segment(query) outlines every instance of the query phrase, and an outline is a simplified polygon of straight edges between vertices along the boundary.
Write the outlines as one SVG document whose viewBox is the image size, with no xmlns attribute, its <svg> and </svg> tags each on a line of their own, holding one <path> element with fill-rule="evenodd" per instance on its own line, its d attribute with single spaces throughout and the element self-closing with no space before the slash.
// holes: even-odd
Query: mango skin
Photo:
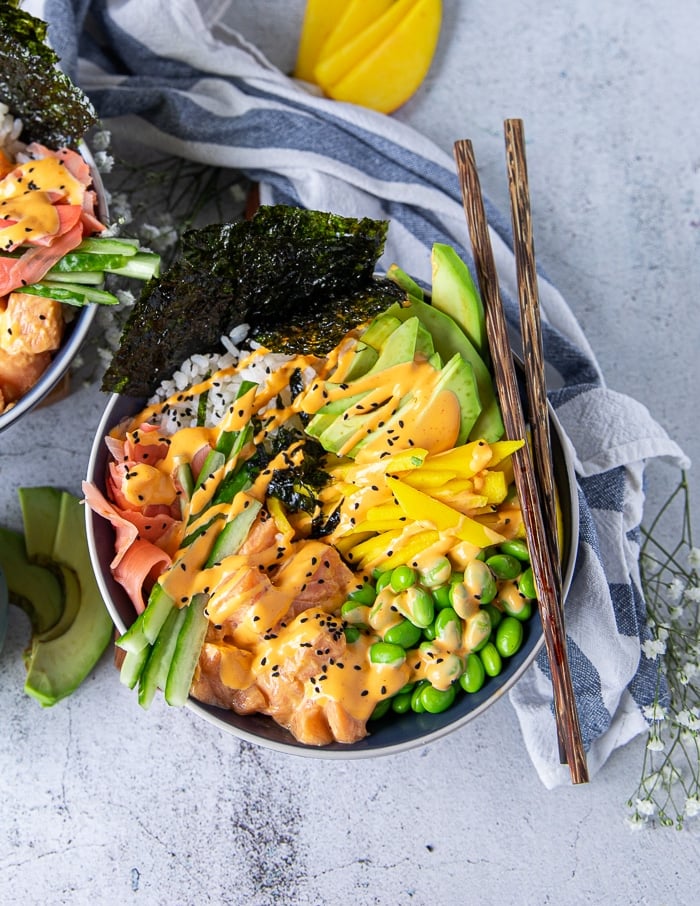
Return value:
<svg viewBox="0 0 700 906">
<path fill-rule="evenodd" d="M 417 0 L 406 15 L 384 40 L 343 76 L 332 84 L 319 82 L 327 95 L 333 99 L 361 105 L 386 114 L 391 113 L 404 104 L 418 89 L 428 72 L 438 44 L 442 14 L 441 0 Z M 319 66 L 315 77 L 319 79 Z"/>
</svg>

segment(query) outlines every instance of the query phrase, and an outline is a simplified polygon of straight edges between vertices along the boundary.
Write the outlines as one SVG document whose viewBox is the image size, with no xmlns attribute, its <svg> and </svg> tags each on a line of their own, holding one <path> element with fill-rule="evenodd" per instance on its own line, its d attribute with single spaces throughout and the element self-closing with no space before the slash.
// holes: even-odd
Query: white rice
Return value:
<svg viewBox="0 0 700 906">
<path fill-rule="evenodd" d="M 160 420 L 160 426 L 170 434 L 181 428 L 197 426 L 199 396 L 192 397 L 185 393 L 191 387 L 205 380 L 217 371 L 235 366 L 255 349 L 261 347 L 255 342 L 245 342 L 250 328 L 244 324 L 238 326 L 227 336 L 220 338 L 226 352 L 203 355 L 196 354 L 187 359 L 169 380 L 163 382 L 149 401 L 150 406 L 182 394 L 183 399 L 171 406 Z M 267 377 L 291 357 L 275 353 L 267 353 L 253 359 L 245 368 L 235 374 L 226 376 L 208 391 L 205 424 L 211 426 L 219 423 L 235 399 L 241 383 L 247 380 L 261 385 L 266 382 Z"/>
<path fill-rule="evenodd" d="M 13 117 L 10 113 L 9 108 L 4 104 L 0 102 L 0 147 L 13 161 L 19 153 L 25 150 L 26 145 L 19 139 L 22 129 L 22 121 L 18 118 Z"/>
</svg>

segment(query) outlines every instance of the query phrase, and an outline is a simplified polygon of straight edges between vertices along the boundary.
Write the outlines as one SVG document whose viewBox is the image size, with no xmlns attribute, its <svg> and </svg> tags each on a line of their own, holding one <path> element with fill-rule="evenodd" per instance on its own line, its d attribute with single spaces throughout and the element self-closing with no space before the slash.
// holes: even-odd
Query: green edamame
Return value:
<svg viewBox="0 0 700 906">
<path fill-rule="evenodd" d="M 488 603 L 493 600 L 497 592 L 497 584 L 493 573 L 488 565 L 484 562 L 475 558 L 466 567 L 464 573 L 464 585 L 469 593 L 473 597 L 482 604 Z"/>
<path fill-rule="evenodd" d="M 370 607 L 357 601 L 348 600 L 341 606 L 341 617 L 348 623 L 362 628 L 366 628 L 370 612 Z"/>
<path fill-rule="evenodd" d="M 370 646 L 369 651 L 370 661 L 375 664 L 386 664 L 396 666 L 403 664 L 405 660 L 406 654 L 405 650 L 399 645 L 386 642 L 377 642 Z"/>
<path fill-rule="evenodd" d="M 388 698 L 377 703 L 369 719 L 373 721 L 382 718 L 388 712 L 392 705 L 392 700 Z"/>
<path fill-rule="evenodd" d="M 533 608 L 531 599 L 523 599 L 523 605 L 518 611 L 511 614 L 509 614 L 522 622 L 526 622 L 531 617 Z"/>
<path fill-rule="evenodd" d="M 423 629 L 432 623 L 435 609 L 432 595 L 424 588 L 415 585 L 404 590 L 397 598 L 395 603 L 399 611 L 415 625 Z"/>
<path fill-rule="evenodd" d="M 439 611 L 435 618 L 434 624 L 435 632 L 435 639 L 447 648 L 451 650 L 459 648 L 461 641 L 463 628 L 461 619 L 453 608 L 449 607 Z"/>
<path fill-rule="evenodd" d="M 372 605 L 376 597 L 376 590 L 373 585 L 366 583 L 355 589 L 348 594 L 348 598 L 361 604 Z"/>
<path fill-rule="evenodd" d="M 454 703 L 456 692 L 454 685 L 450 685 L 447 689 L 443 690 L 437 688 L 428 683 L 421 691 L 420 696 L 420 700 L 425 711 L 434 714 L 440 713 L 446 710 Z"/>
<path fill-rule="evenodd" d="M 449 560 L 445 557 L 441 556 L 425 568 L 421 570 L 421 582 L 426 588 L 433 589 L 449 582 L 452 572 L 452 568 Z"/>
<path fill-rule="evenodd" d="M 381 573 L 377 576 L 375 586 L 375 590 L 377 595 L 390 583 L 392 574 L 390 570 L 385 572 Z"/>
<path fill-rule="evenodd" d="M 530 599 L 536 599 L 536 591 L 533 572 L 531 567 L 528 567 L 522 574 L 518 580 L 518 588 L 521 594 Z"/>
<path fill-rule="evenodd" d="M 461 686 L 464 691 L 470 693 L 475 693 L 481 689 L 485 681 L 486 674 L 483 663 L 478 654 L 469 654 L 466 660 L 465 669 L 459 680 Z"/>
<path fill-rule="evenodd" d="M 422 635 L 421 628 L 417 627 L 408 620 L 405 619 L 386 630 L 384 634 L 383 640 L 388 643 L 401 646 L 404 649 L 410 649 L 417 645 Z"/>
<path fill-rule="evenodd" d="M 452 585 L 450 584 L 445 584 L 432 590 L 432 594 L 436 607 L 440 609 L 446 607 L 450 607 L 450 592 Z"/>
<path fill-rule="evenodd" d="M 485 562 L 497 579 L 508 580 L 514 579 L 521 573 L 522 565 L 520 560 L 508 554 L 500 553 L 488 558 Z"/>
<path fill-rule="evenodd" d="M 391 707 L 394 712 L 398 714 L 403 714 L 408 712 L 411 708 L 411 702 L 413 691 L 412 689 L 406 692 L 398 692 L 391 700 Z"/>
<path fill-rule="evenodd" d="M 491 677 L 497 676 L 502 671 L 502 658 L 495 645 L 491 642 L 489 642 L 478 652 L 480 657 L 486 674 Z"/>
<path fill-rule="evenodd" d="M 527 543 L 521 539 L 511 539 L 501 543 L 500 549 L 502 553 L 512 556 L 523 562 L 529 562 L 529 553 Z"/>
<path fill-rule="evenodd" d="M 520 648 L 522 644 L 524 636 L 523 623 L 513 616 L 506 616 L 497 627 L 495 645 L 499 653 L 503 657 L 510 657 L 516 653 Z"/>
<path fill-rule="evenodd" d="M 428 685 L 427 681 L 419 681 L 414 688 L 411 697 L 410 708 L 416 713 L 422 713 L 426 710 L 421 699 L 421 695 L 424 688 Z"/>
<path fill-rule="evenodd" d="M 390 576 L 390 583 L 392 590 L 398 593 L 415 585 L 417 580 L 417 573 L 413 568 L 407 565 L 400 565 L 392 570 Z"/>
<path fill-rule="evenodd" d="M 344 628 L 344 633 L 346 638 L 346 642 L 351 644 L 357 641 L 360 636 L 360 632 L 358 628 L 354 626 L 349 625 Z"/>
<path fill-rule="evenodd" d="M 489 614 L 492 630 L 496 628 L 502 619 L 503 615 L 502 611 L 492 603 L 487 603 L 481 607 Z"/>
</svg>

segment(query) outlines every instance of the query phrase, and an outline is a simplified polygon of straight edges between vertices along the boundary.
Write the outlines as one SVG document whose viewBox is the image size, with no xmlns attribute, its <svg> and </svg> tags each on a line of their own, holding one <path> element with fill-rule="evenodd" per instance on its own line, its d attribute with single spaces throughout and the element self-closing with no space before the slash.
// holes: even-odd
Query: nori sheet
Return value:
<svg viewBox="0 0 700 906">
<path fill-rule="evenodd" d="M 16 7 L 16 0 L 1 0 L 0 5 L 0 101 L 6 104 L 13 116 L 21 118 L 23 125 L 21 137 L 24 142 L 38 141 L 51 148 L 66 146 L 77 147 L 87 132 L 98 120 L 95 110 L 87 97 L 58 67 L 61 58 L 45 42 L 47 26 L 45 22 Z"/>
<path fill-rule="evenodd" d="M 126 323 L 117 350 L 103 380 L 103 390 L 139 397 L 148 396 L 192 354 L 220 351 L 220 338 L 241 323 L 251 324 L 251 335 L 275 351 L 326 354 L 353 325 L 369 319 L 405 294 L 392 282 L 374 277 L 374 267 L 384 248 L 388 222 L 348 217 L 279 205 L 261 207 L 252 220 L 207 226 L 184 234 L 180 255 L 163 274 L 146 284 Z"/>
</svg>

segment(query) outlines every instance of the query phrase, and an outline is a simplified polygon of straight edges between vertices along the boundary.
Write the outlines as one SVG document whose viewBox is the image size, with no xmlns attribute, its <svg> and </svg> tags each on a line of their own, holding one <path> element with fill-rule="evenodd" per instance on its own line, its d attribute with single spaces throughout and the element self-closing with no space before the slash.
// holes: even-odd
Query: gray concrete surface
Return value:
<svg viewBox="0 0 700 906">
<path fill-rule="evenodd" d="M 107 656 L 76 695 L 49 711 L 24 696 L 21 653 L 29 627 L 14 611 L 0 670 L 0 902 L 36 904 L 214 904 L 304 906 L 323 904 L 461 906 L 696 904 L 700 873 L 700 825 L 691 822 L 685 831 L 653 830 L 632 834 L 625 825 L 626 801 L 636 786 L 643 754 L 640 740 L 616 752 L 589 785 L 545 791 L 526 757 L 513 709 L 504 699 L 468 727 L 423 749 L 373 761 L 329 762 L 286 757 L 222 735 L 186 711 L 172 712 L 158 702 L 146 714 L 120 685 Z M 445 25 L 437 60 L 422 91 L 397 114 L 448 150 L 458 136 L 473 140 L 486 193 L 505 209 L 507 196 L 501 137 L 504 116 L 525 119 L 538 259 L 568 300 L 590 339 L 610 386 L 640 398 L 697 463 L 700 459 L 697 419 L 699 363 L 700 120 L 697 113 L 699 1 L 575 0 L 557 5 L 540 0 L 445 0 Z M 93 385 L 81 389 L 0 437 L 0 523 L 20 527 L 15 488 L 24 483 L 54 483 L 78 492 L 103 400 Z M 289 68 L 302 3 L 253 5 L 273 16 L 250 15 L 244 29 L 282 68 Z M 661 466 L 650 473 L 650 496 L 658 498 L 669 477 Z M 692 476 L 695 501 L 700 500 L 700 484 Z"/>
</svg>

